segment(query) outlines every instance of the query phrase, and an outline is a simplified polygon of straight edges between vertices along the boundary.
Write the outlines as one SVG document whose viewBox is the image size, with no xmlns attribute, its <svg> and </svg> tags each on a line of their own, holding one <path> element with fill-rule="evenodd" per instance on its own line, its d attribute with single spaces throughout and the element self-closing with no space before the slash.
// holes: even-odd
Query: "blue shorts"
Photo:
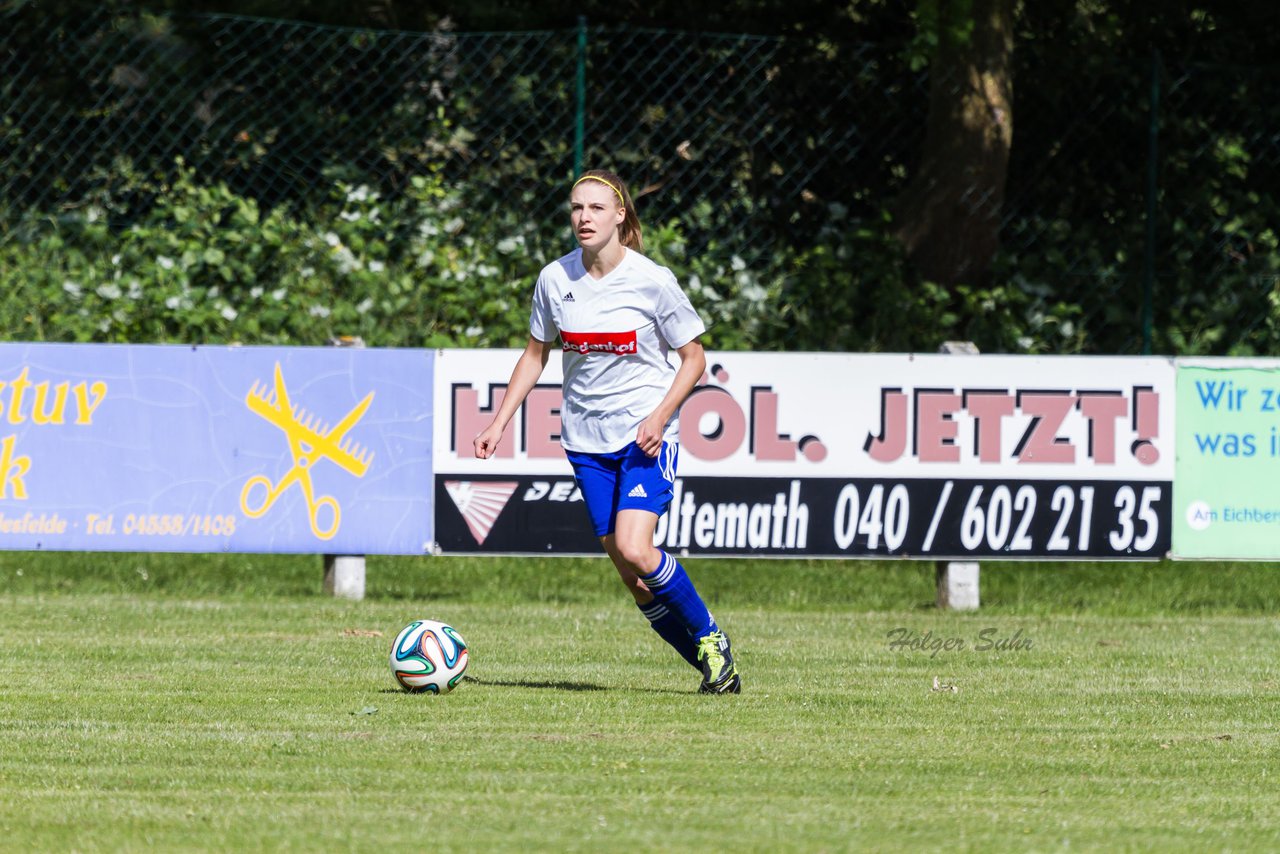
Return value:
<svg viewBox="0 0 1280 854">
<path fill-rule="evenodd" d="M 614 532 L 617 511 L 629 509 L 647 510 L 661 517 L 671 502 L 678 455 L 678 444 L 664 442 L 657 457 L 649 457 L 633 441 L 620 451 L 600 454 L 566 451 L 597 536 L 602 537 Z"/>
</svg>

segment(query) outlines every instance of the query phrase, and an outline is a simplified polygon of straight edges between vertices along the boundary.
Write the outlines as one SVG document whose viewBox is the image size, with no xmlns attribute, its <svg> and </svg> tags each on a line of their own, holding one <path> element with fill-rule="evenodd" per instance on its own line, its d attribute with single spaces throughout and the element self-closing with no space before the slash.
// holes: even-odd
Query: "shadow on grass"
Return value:
<svg viewBox="0 0 1280 854">
<path fill-rule="evenodd" d="M 489 686 L 546 689 L 575 692 L 604 691 L 611 689 L 592 683 L 575 682 L 562 680 L 556 681 L 535 681 L 519 680 L 515 681 L 487 680 L 465 675 L 463 681 Z"/>
<path fill-rule="evenodd" d="M 567 681 L 516 681 L 484 680 L 468 676 L 463 679 L 463 683 L 471 683 L 479 685 L 497 687 L 508 687 L 557 690 L 575 692 L 584 692 L 607 691 L 613 689 L 590 683 L 582 683 Z M 415 693 L 402 688 L 383 688 L 380 693 L 389 694 Z M 428 691 L 419 693 L 432 693 Z"/>
<path fill-rule="evenodd" d="M 563 680 L 549 681 L 523 680 L 489 680 L 465 675 L 462 681 L 484 686 L 579 692 L 629 691 L 647 693 L 681 695 L 696 694 L 696 691 L 665 688 L 640 688 L 633 686 L 604 686 L 593 683 L 576 682 Z"/>
</svg>

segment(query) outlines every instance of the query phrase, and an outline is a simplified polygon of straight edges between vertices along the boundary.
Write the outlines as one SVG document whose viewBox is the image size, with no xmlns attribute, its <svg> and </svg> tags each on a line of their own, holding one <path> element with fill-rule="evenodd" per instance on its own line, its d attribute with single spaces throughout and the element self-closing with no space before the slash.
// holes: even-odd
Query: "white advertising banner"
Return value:
<svg viewBox="0 0 1280 854">
<path fill-rule="evenodd" d="M 1174 458 L 1175 365 L 1164 358 L 992 356 L 709 352 L 707 374 L 681 410 L 679 477 L 671 507 L 658 526 L 658 544 L 678 552 L 721 554 L 938 557 L 1038 557 L 1155 558 L 1167 553 Z M 475 460 L 471 443 L 499 406 L 519 351 L 446 350 L 437 355 L 435 377 L 437 537 L 443 551 L 596 552 L 567 461 L 558 445 L 561 370 L 555 355 L 491 460 Z"/>
</svg>

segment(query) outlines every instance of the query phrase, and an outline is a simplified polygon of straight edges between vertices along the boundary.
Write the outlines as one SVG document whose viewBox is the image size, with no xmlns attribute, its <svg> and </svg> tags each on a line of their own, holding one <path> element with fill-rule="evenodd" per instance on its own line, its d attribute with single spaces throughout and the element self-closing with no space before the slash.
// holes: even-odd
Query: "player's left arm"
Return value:
<svg viewBox="0 0 1280 854">
<path fill-rule="evenodd" d="M 636 443 L 648 456 L 655 457 L 660 453 L 666 424 L 693 390 L 705 371 L 706 361 L 704 350 L 699 339 L 696 338 L 675 350 L 681 358 L 681 364 L 666 395 L 655 410 L 642 422 L 638 430 Z"/>
</svg>

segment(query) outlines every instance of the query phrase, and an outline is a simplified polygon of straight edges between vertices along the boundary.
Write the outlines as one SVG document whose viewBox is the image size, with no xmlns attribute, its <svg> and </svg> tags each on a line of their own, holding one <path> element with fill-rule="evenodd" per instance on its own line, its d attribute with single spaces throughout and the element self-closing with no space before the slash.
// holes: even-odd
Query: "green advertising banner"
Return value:
<svg viewBox="0 0 1280 854">
<path fill-rule="evenodd" d="M 1179 362 L 1177 373 L 1175 497 L 1172 552 L 1177 558 L 1280 559 L 1280 360 L 1215 360 L 1212 367 L 1203 362 Z"/>
</svg>

